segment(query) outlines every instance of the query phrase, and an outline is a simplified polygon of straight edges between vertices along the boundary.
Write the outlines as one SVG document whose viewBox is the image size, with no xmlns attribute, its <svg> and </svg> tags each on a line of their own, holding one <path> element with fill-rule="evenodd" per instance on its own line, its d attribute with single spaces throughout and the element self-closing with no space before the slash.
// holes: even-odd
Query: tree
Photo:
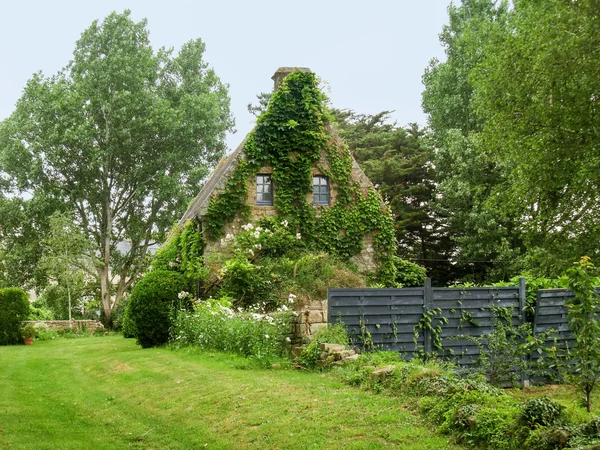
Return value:
<svg viewBox="0 0 600 450">
<path fill-rule="evenodd" d="M 58 288 L 65 293 L 66 305 L 60 310 L 67 310 L 68 320 L 72 321 L 72 311 L 75 306 L 79 306 L 86 284 L 86 279 L 94 275 L 94 249 L 93 242 L 86 238 L 78 227 L 68 215 L 61 213 L 55 213 L 50 218 L 50 230 L 43 240 L 43 255 L 39 262 L 40 267 L 55 284 L 49 288 Z"/>
<path fill-rule="evenodd" d="M 437 172 L 437 196 L 432 206 L 447 228 L 447 232 L 455 246 L 449 253 L 453 262 L 453 271 L 461 278 L 468 278 L 477 282 L 505 279 L 520 269 L 519 260 L 523 246 L 515 219 L 508 211 L 494 207 L 492 192 L 507 179 L 506 167 L 498 163 L 492 152 L 482 150 L 480 134 L 487 119 L 476 113 L 474 102 L 476 91 L 472 78 L 474 72 L 491 49 L 485 46 L 495 34 L 507 29 L 510 13 L 506 2 L 495 2 L 491 0 L 464 0 L 460 6 L 451 5 L 448 9 L 449 22 L 439 36 L 447 57 L 445 62 L 432 60 L 423 77 L 425 88 L 422 97 L 423 110 L 427 113 L 432 142 L 435 148 L 433 162 Z"/>
<path fill-rule="evenodd" d="M 498 165 L 505 167 L 508 175 L 494 191 L 495 204 L 501 209 L 510 213 L 518 224 L 527 248 L 526 265 L 541 275 L 550 276 L 562 273 L 573 261 L 584 255 L 598 255 L 597 243 L 600 236 L 600 216 L 597 205 L 600 194 L 600 155 L 597 150 L 600 139 L 600 92 L 597 81 L 600 75 L 600 6 L 597 1 L 587 0 L 572 2 L 561 0 L 521 0 L 515 3 L 508 30 L 494 33 L 485 50 L 485 56 L 470 76 L 476 92 L 474 99 L 477 115 L 486 119 L 481 136 L 481 151 L 494 155 Z"/>
<path fill-rule="evenodd" d="M 575 372 L 567 377 L 584 395 L 587 411 L 591 413 L 591 394 L 600 378 L 600 322 L 597 318 L 600 308 L 600 299 L 594 288 L 598 284 L 597 271 L 589 257 L 585 256 L 566 271 L 569 279 L 569 287 L 575 294 L 575 298 L 565 303 L 569 310 L 567 315 L 569 322 L 569 326 L 576 340 L 572 356 L 574 360 Z"/>
<path fill-rule="evenodd" d="M 84 234 L 93 240 L 100 260 L 96 272 L 106 323 L 110 324 L 112 310 L 146 266 L 149 247 L 160 241 L 208 173 L 208 168 L 217 162 L 225 150 L 224 135 L 232 126 L 227 89 L 203 60 L 204 44 L 200 39 L 185 44 L 176 56 L 171 49 L 162 48 L 155 53 L 149 43 L 146 21 L 132 22 L 129 10 L 122 14 L 112 13 L 101 24 L 95 21 L 77 41 L 73 59 L 62 71 L 50 78 L 38 73 L 29 81 L 12 115 L 0 124 L 0 168 L 11 192 L 19 196 L 28 191 L 31 196 L 56 199 L 74 212 L 74 217 Z"/>
<path fill-rule="evenodd" d="M 454 275 L 452 268 L 448 262 L 450 244 L 447 233 L 431 205 L 436 193 L 436 171 L 432 163 L 433 151 L 423 131 L 415 123 L 403 128 L 389 122 L 390 112 L 384 111 L 374 115 L 357 114 L 351 111 L 342 111 L 333 109 L 337 127 L 363 170 L 390 205 L 395 218 L 395 226 L 398 243 L 398 255 L 402 258 L 414 261 L 426 267 L 429 275 L 435 279 L 437 283 L 445 283 L 452 280 Z"/>
</svg>

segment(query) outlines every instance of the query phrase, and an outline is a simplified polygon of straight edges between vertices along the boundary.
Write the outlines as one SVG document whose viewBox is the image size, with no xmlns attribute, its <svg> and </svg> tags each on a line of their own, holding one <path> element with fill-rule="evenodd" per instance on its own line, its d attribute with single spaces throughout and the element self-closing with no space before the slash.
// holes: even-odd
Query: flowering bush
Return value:
<svg viewBox="0 0 600 450">
<path fill-rule="evenodd" d="M 264 303 L 248 310 L 233 307 L 230 298 L 225 297 L 218 300 L 212 299 L 202 302 L 196 302 L 193 311 L 182 310 L 178 312 L 172 323 L 170 338 L 171 346 L 178 347 L 192 345 L 209 350 L 230 352 L 254 359 L 264 365 L 270 365 L 273 360 L 288 353 L 291 330 L 291 318 L 293 314 L 286 305 L 282 305 L 278 310 L 270 314 L 264 314 Z"/>
<path fill-rule="evenodd" d="M 303 293 L 296 304 L 299 306 L 311 299 L 321 300 L 327 297 L 327 287 L 364 287 L 366 281 L 347 266 L 349 265 L 328 254 L 311 252 L 302 236 L 285 220 L 279 222 L 272 219 L 264 219 L 256 225 L 249 223 L 242 226 L 242 230 L 236 235 L 229 234 L 221 240 L 222 247 L 220 279 L 212 293 L 220 297 L 226 296 L 234 298 L 234 307 L 249 307 L 264 302 L 266 310 L 272 311 L 283 305 L 287 305 L 288 292 Z"/>
</svg>

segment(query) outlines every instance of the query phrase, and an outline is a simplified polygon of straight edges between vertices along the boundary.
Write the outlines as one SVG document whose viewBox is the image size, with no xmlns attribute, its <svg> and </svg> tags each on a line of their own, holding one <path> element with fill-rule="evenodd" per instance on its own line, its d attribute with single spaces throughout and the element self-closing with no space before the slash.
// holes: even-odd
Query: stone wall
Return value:
<svg viewBox="0 0 600 450">
<path fill-rule="evenodd" d="M 299 311 L 293 326 L 294 339 L 295 343 L 308 343 L 318 329 L 326 327 L 328 318 L 327 316 L 328 304 L 327 300 L 321 301 L 314 301 Z"/>
<path fill-rule="evenodd" d="M 71 321 L 65 320 L 54 320 L 52 321 L 26 321 L 22 323 L 27 324 L 33 324 L 34 326 L 37 324 L 41 324 L 45 325 L 47 329 L 52 330 L 72 329 L 75 330 L 86 330 L 90 332 L 94 332 L 98 329 L 102 329 L 104 328 L 103 324 L 97 321 L 91 320 L 75 320 Z"/>
</svg>

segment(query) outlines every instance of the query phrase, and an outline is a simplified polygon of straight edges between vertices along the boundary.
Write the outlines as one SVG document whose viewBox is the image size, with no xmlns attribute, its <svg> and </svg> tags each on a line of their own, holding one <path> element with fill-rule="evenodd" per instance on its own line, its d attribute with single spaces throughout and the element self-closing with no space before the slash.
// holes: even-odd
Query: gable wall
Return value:
<svg viewBox="0 0 600 450">
<path fill-rule="evenodd" d="M 272 166 L 262 166 L 257 173 L 248 176 L 248 195 L 245 203 L 251 207 L 249 218 L 245 218 L 238 213 L 233 221 L 225 225 L 224 234 L 237 234 L 245 224 L 258 222 L 262 218 L 275 216 L 277 212 L 274 206 L 256 205 L 256 174 L 272 174 Z M 375 272 L 378 266 L 376 260 L 372 234 L 367 234 L 363 239 L 363 250 L 351 259 L 358 267 L 361 272 Z M 219 255 L 226 255 L 225 246 L 221 240 L 209 240 L 206 244 L 204 250 L 205 263 L 217 270 Z M 352 163 L 351 178 L 359 187 L 364 196 L 373 185 L 353 158 Z M 319 158 L 312 166 L 311 175 L 322 175 L 330 168 L 324 149 Z M 337 198 L 338 192 L 336 185 L 332 184 L 330 188 L 330 206 L 334 205 Z M 216 185 L 212 192 L 211 197 L 217 196 L 224 188 L 226 183 L 225 178 L 222 183 Z M 312 192 L 308 192 L 307 201 L 312 204 Z M 319 210 L 329 206 L 315 206 L 319 216 Z M 276 185 L 274 191 L 274 196 L 278 195 Z M 231 171 L 238 164 L 232 164 Z M 237 157 L 243 157 L 242 153 Z"/>
</svg>

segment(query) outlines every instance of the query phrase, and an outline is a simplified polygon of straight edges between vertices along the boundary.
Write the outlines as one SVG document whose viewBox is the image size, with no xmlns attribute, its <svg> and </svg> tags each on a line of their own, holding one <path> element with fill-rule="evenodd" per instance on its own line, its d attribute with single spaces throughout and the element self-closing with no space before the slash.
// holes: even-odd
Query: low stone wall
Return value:
<svg viewBox="0 0 600 450">
<path fill-rule="evenodd" d="M 314 301 L 298 312 L 298 315 L 293 325 L 293 330 L 296 344 L 297 342 L 307 343 L 316 332 L 319 329 L 327 326 L 327 315 L 328 303 L 326 299 L 322 301 Z"/>
<path fill-rule="evenodd" d="M 26 321 L 22 323 L 27 324 L 31 324 L 35 326 L 37 324 L 42 324 L 46 326 L 49 330 L 60 330 L 64 329 L 83 330 L 87 330 L 91 332 L 95 332 L 97 328 L 103 329 L 104 327 L 102 323 L 97 321 L 91 320 L 75 320 L 71 321 L 67 320 L 53 320 L 51 321 Z"/>
</svg>

